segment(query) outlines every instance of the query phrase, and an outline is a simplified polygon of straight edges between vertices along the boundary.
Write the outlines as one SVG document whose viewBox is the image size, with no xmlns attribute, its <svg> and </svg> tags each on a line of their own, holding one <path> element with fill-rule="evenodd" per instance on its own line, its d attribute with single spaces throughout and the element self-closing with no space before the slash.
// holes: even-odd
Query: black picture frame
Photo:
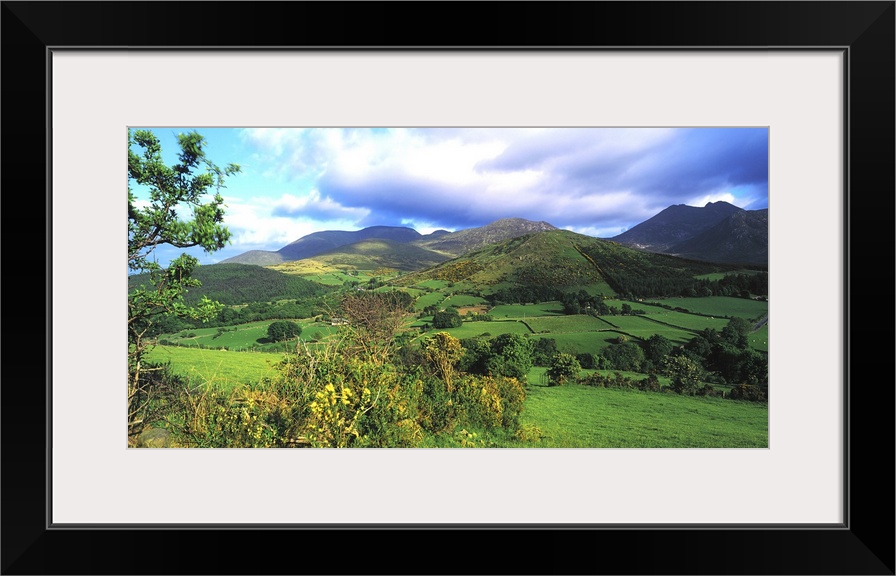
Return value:
<svg viewBox="0 0 896 576">
<path fill-rule="evenodd" d="M 2 2 L 2 173 L 7 282 L 3 285 L 5 380 L 2 390 L 2 524 L 0 548 L 3 574 L 144 574 L 406 573 L 819 574 L 894 574 L 894 397 L 891 335 L 850 339 L 871 303 L 875 317 L 893 319 L 894 138 L 894 2 L 647 2 L 501 3 L 125 2 L 10 2 Z M 297 47 L 348 49 L 581 48 L 762 50 L 772 48 L 844 51 L 846 55 L 845 98 L 845 279 L 844 390 L 846 475 L 843 480 L 846 522 L 841 526 L 647 526 L 586 529 L 538 526 L 452 526 L 340 527 L 291 530 L 204 526 L 59 529 L 49 526 L 47 383 L 37 367 L 49 365 L 51 277 L 49 273 L 48 178 L 48 52 L 55 47 L 94 49 L 140 47 L 234 48 Z M 855 255 L 870 255 L 879 266 L 857 268 Z M 27 331 L 9 311 L 28 309 Z M 44 221 L 44 228 L 20 230 L 32 220 Z M 731 497 L 746 488 L 731 478 Z M 145 78 L 122 79 L 145 87 Z"/>
</svg>

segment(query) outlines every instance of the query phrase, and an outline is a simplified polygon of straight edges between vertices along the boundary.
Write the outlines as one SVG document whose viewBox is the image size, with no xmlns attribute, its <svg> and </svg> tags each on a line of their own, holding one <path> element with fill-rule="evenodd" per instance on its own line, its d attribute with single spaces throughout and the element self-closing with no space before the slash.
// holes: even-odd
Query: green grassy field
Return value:
<svg viewBox="0 0 896 576">
<path fill-rule="evenodd" d="M 675 343 L 683 344 L 695 337 L 693 332 L 673 327 L 660 324 L 639 316 L 608 316 L 603 318 L 608 322 L 616 326 L 622 331 L 640 339 L 646 339 L 655 334 L 660 334 L 664 336 Z"/>
<path fill-rule="evenodd" d="M 414 305 L 414 309 L 418 311 L 422 310 L 428 306 L 433 305 L 439 306 L 445 300 L 445 295 L 440 292 L 432 292 L 430 293 L 424 294 L 418 297 Z"/>
<path fill-rule="evenodd" d="M 454 306 L 458 307 L 467 306 L 475 306 L 484 305 L 488 303 L 485 299 L 479 297 L 466 294 L 454 294 L 445 299 L 442 304 L 444 306 Z"/>
<path fill-rule="evenodd" d="M 499 305 L 492 308 L 488 313 L 496 318 L 527 318 L 537 316 L 560 316 L 564 315 L 562 306 L 558 301 L 535 304 L 522 305 L 522 304 Z"/>
<path fill-rule="evenodd" d="M 202 382 L 211 383 L 224 389 L 229 389 L 240 383 L 258 383 L 262 378 L 274 375 L 276 366 L 283 357 L 283 354 L 256 352 L 237 352 L 186 348 L 173 346 L 156 346 L 148 356 L 149 362 L 169 362 L 176 373 L 196 378 Z"/>
<path fill-rule="evenodd" d="M 488 334 L 492 337 L 507 333 L 514 334 L 531 334 L 529 330 L 523 323 L 512 321 L 497 321 L 493 322 L 465 322 L 459 327 L 439 330 L 434 328 L 431 332 L 435 332 L 444 331 L 459 339 L 469 338 Z"/>
<path fill-rule="evenodd" d="M 505 445 L 558 448 L 722 448 L 768 448 L 768 408 L 766 404 L 745 402 L 716 398 L 679 396 L 674 394 L 598 388 L 576 385 L 553 387 L 530 384 L 521 419 L 522 425 L 538 426 L 544 437 L 534 442 L 507 441 Z"/>
<path fill-rule="evenodd" d="M 224 327 L 222 332 L 220 328 L 196 328 L 183 330 L 175 334 L 163 335 L 162 338 L 176 345 L 185 346 L 200 346 L 219 349 L 226 348 L 230 351 L 239 351 L 249 349 L 254 349 L 262 351 L 276 347 L 276 344 L 267 342 L 267 332 L 268 326 L 277 320 L 265 320 L 250 323 Z M 293 320 L 302 327 L 301 339 L 307 341 L 321 340 L 333 333 L 337 328 L 325 323 L 310 323 L 306 320 Z"/>
<path fill-rule="evenodd" d="M 767 323 L 747 336 L 750 346 L 757 351 L 768 352 L 768 342 L 769 340 L 768 327 Z"/>
<path fill-rule="evenodd" d="M 600 319 L 595 317 L 583 315 L 571 315 L 567 316 L 540 317 L 528 318 L 524 319 L 536 333 L 565 333 L 590 332 L 611 329 L 612 327 Z"/>
<path fill-rule="evenodd" d="M 196 328 L 184 330 L 175 334 L 162 337 L 178 345 L 200 345 L 215 348 L 227 348 L 233 350 L 244 348 L 251 348 L 263 343 L 258 340 L 267 340 L 267 328 L 274 320 L 261 321 L 238 325 L 224 328 L 225 332 L 219 332 L 219 328 Z M 297 321 L 301 327 L 301 321 Z"/>
<path fill-rule="evenodd" d="M 741 317 L 747 319 L 757 319 L 768 312 L 768 302 L 757 301 L 741 298 L 718 296 L 686 298 L 685 297 L 664 299 L 660 303 L 676 307 L 680 307 L 694 313 L 720 317 Z"/>
<path fill-rule="evenodd" d="M 589 353 L 595 354 L 604 348 L 611 345 L 622 332 L 607 331 L 605 332 L 552 333 L 551 334 L 533 335 L 531 339 L 548 338 L 555 340 L 559 351 L 572 354 Z"/>
<path fill-rule="evenodd" d="M 693 330 L 700 331 L 706 328 L 710 328 L 720 331 L 729 324 L 729 320 L 724 318 L 712 318 L 667 310 L 659 313 L 649 313 L 639 317 L 650 319 L 669 324 L 688 330 Z"/>
<path fill-rule="evenodd" d="M 623 304 L 627 304 L 633 308 L 643 310 L 647 313 L 661 313 L 667 311 L 665 308 L 644 302 L 636 302 L 612 299 L 608 299 L 603 302 L 609 306 L 621 309 Z"/>
</svg>

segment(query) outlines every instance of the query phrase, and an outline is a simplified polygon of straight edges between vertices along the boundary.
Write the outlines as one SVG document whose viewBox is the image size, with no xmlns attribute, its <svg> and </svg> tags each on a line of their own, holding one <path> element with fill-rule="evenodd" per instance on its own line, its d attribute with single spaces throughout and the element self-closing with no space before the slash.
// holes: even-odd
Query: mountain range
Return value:
<svg viewBox="0 0 896 576">
<path fill-rule="evenodd" d="M 336 230 L 316 232 L 302 237 L 276 251 L 250 251 L 222 261 L 221 263 L 235 263 L 267 266 L 318 257 L 330 259 L 343 252 L 358 254 L 376 252 L 372 245 L 361 245 L 367 241 L 373 240 L 390 242 L 394 245 L 405 245 L 403 251 L 407 257 L 414 253 L 423 260 L 434 259 L 437 263 L 479 248 L 530 233 L 557 229 L 546 222 L 535 222 L 519 218 L 508 218 L 495 221 L 485 226 L 452 232 L 440 230 L 424 235 L 409 227 L 374 226 L 355 231 L 340 231 Z M 407 270 L 406 266 L 392 266 L 398 269 Z M 409 269 L 421 269 L 418 265 Z M 385 251 L 382 256 L 387 257 Z"/>
<path fill-rule="evenodd" d="M 559 229 L 546 222 L 536 222 L 518 218 L 508 218 L 495 221 L 485 226 L 451 232 L 440 230 L 424 235 L 409 227 L 374 226 L 355 231 L 334 230 L 317 232 L 302 237 L 275 251 L 250 251 L 220 262 L 274 266 L 295 272 L 313 273 L 328 269 L 365 269 L 388 268 L 407 272 L 424 269 L 475 251 L 520 237 Z M 709 203 L 702 207 L 674 205 L 610 240 L 632 249 L 718 263 L 766 265 L 768 257 L 768 210 L 746 210 L 722 201 Z"/>
</svg>

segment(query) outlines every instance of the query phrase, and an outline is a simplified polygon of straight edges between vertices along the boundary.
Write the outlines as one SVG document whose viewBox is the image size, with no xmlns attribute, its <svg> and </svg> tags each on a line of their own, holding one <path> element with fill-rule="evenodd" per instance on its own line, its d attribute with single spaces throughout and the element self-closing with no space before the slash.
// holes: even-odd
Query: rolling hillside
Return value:
<svg viewBox="0 0 896 576">
<path fill-rule="evenodd" d="M 410 228 L 386 226 L 374 226 L 355 231 L 342 231 L 336 230 L 316 232 L 302 237 L 276 251 L 250 251 L 232 258 L 222 261 L 222 263 L 233 263 L 252 264 L 264 266 L 308 258 L 333 250 L 340 247 L 372 238 L 378 238 L 400 243 L 408 242 L 424 237 L 418 232 Z"/>
<path fill-rule="evenodd" d="M 554 226 L 545 222 L 535 222 L 519 218 L 509 218 L 497 220 L 483 227 L 467 229 L 445 234 L 439 231 L 429 236 L 413 241 L 415 245 L 452 256 L 459 256 L 486 246 L 525 235 L 543 231 L 556 230 Z"/>
<path fill-rule="evenodd" d="M 213 265 L 198 266 L 191 275 L 202 283 L 201 287 L 190 288 L 185 295 L 186 303 L 195 303 L 204 295 L 225 305 L 233 305 L 261 301 L 272 301 L 286 299 L 296 299 L 322 295 L 332 290 L 319 284 L 307 280 L 255 265 L 218 263 Z M 130 291 L 146 281 L 146 275 L 136 275 L 128 278 Z"/>
<path fill-rule="evenodd" d="M 338 271 L 391 269 L 401 271 L 414 271 L 434 266 L 448 259 L 447 256 L 416 246 L 384 239 L 376 238 L 346 245 L 318 254 L 313 257 L 279 264 L 271 267 L 275 270 L 291 274 L 317 274 Z"/>
<path fill-rule="evenodd" d="M 583 289 L 593 294 L 652 296 L 678 295 L 695 284 L 695 276 L 717 272 L 732 272 L 737 266 L 688 260 L 672 256 L 634 250 L 612 241 L 598 239 L 564 230 L 552 230 L 527 235 L 484 247 L 426 270 L 410 274 L 395 281 L 399 285 L 410 286 L 431 280 L 453 282 L 457 291 L 465 291 L 508 301 L 533 301 L 559 298 L 563 293 Z"/>
</svg>

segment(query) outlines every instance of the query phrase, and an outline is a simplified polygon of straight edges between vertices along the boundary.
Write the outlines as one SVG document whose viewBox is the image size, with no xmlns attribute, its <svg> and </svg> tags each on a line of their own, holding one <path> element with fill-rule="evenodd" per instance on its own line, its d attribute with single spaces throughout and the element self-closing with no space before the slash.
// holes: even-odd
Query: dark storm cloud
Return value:
<svg viewBox="0 0 896 576">
<path fill-rule="evenodd" d="M 314 130 L 299 135 L 263 134 L 286 161 L 293 157 L 291 145 L 314 158 L 325 158 L 314 171 L 300 170 L 306 179 L 313 172 L 313 189 L 306 199 L 290 197 L 277 204 L 274 215 L 319 220 L 342 220 L 360 226 L 414 222 L 441 228 L 455 229 L 483 225 L 500 218 L 513 217 L 548 221 L 556 226 L 584 230 L 618 230 L 634 226 L 672 204 L 695 203 L 721 199 L 752 208 L 767 207 L 768 181 L 768 133 L 767 129 L 543 128 L 435 128 L 363 131 Z M 293 166 L 308 166 L 305 158 Z"/>
</svg>

